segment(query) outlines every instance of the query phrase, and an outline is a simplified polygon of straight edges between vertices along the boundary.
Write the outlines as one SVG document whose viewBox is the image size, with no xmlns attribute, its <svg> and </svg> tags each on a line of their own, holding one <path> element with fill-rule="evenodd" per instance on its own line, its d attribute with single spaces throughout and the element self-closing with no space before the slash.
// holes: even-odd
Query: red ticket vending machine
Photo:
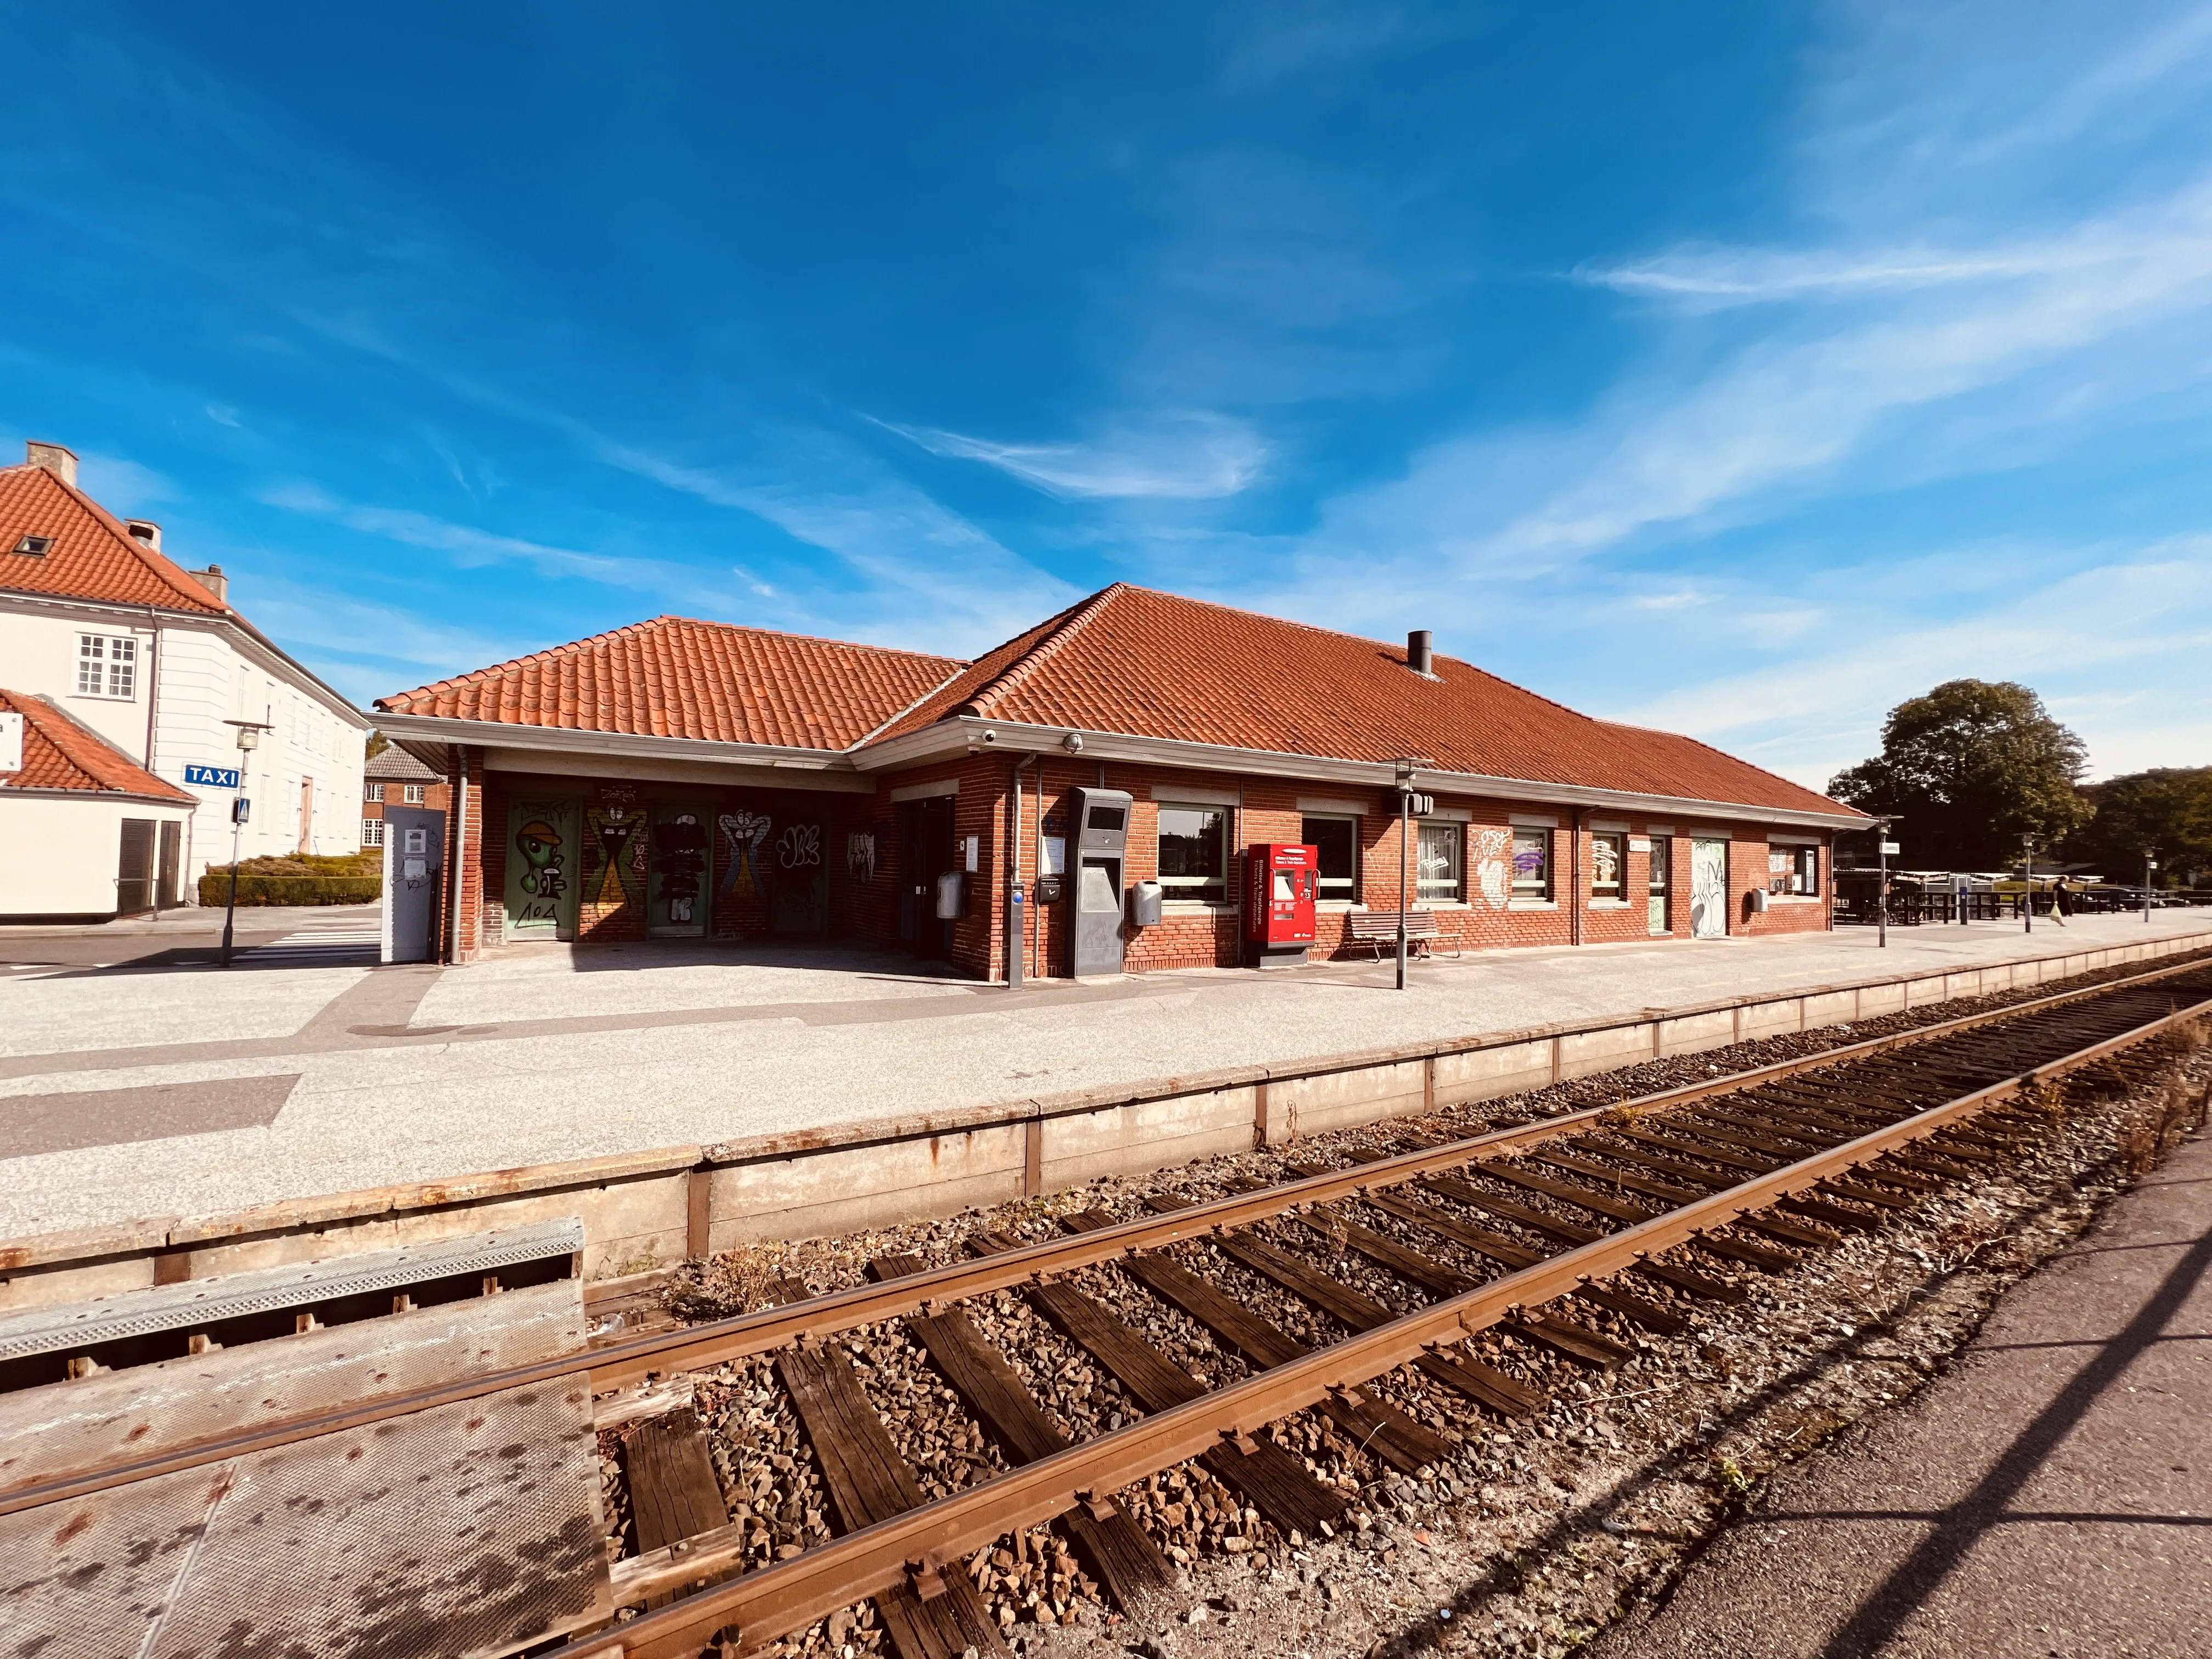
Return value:
<svg viewBox="0 0 2212 1659">
<path fill-rule="evenodd" d="M 1244 913 L 1246 939 L 1251 953 L 1261 966 L 1303 963 L 1316 937 L 1318 852 L 1313 845 L 1257 843 L 1248 850 Z"/>
</svg>

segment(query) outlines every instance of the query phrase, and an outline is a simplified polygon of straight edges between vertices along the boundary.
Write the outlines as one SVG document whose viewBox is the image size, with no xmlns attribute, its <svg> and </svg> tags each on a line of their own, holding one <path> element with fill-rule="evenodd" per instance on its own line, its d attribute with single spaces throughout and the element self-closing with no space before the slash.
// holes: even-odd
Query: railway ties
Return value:
<svg viewBox="0 0 2212 1659">
<path fill-rule="evenodd" d="M 1983 1177 L 2031 1149 L 2051 1120 L 2045 1103 L 2012 1097 L 2069 1068 L 2142 1077 L 2123 1047 L 2212 1003 L 2212 971 L 2198 964 L 1600 1108 L 1494 1129 L 1468 1139 L 1285 1160 L 1276 1185 L 1238 1176 L 1210 1198 L 1157 1198 L 1133 1220 L 1091 1211 L 1064 1217 L 1050 1239 L 972 1234 L 961 1261 L 879 1257 L 863 1284 L 817 1297 L 787 1281 L 769 1309 L 671 1332 L 616 1338 L 583 1355 L 441 1382 L 409 1401 L 348 1402 L 331 1413 L 353 1431 L 588 1370 L 587 1399 L 669 1385 L 731 1359 L 757 1359 L 798 1421 L 784 1449 L 819 1472 L 833 1535 L 768 1560 L 757 1521 L 729 1522 L 699 1421 L 681 1407 L 630 1431 L 624 1456 L 639 1554 L 611 1564 L 611 1605 L 638 1613 L 568 1642 L 558 1659 L 690 1659 L 717 1638 L 738 1654 L 869 1600 L 900 1659 L 1005 1651 L 997 1619 L 964 1563 L 1003 1540 L 1044 1537 L 1055 1570 L 1083 1569 L 1140 1632 L 1188 1598 L 1134 1489 L 1187 1462 L 1207 1472 L 1206 1510 L 1260 1547 L 1255 1516 L 1291 1541 L 1343 1530 L 1350 1490 L 1296 1449 L 1334 1447 L 1350 1476 L 1415 1473 L 1458 1455 L 1444 1395 L 1508 1423 L 1542 1411 L 1550 1378 L 1626 1364 L 1653 1338 L 1684 1337 L 1849 1232 L 1880 1232 L 1955 1182 Z M 906 1383 L 939 1378 L 968 1420 L 966 1447 L 994 1447 L 1001 1462 L 930 1485 L 871 1397 L 884 1378 L 872 1332 L 894 1328 Z M 319 1433 L 311 1414 L 139 1462 L 136 1474 L 71 1469 L 0 1489 L 0 1516 L 235 1458 Z M 1073 1432 L 1084 1418 L 978 1309 L 984 1296 L 1019 1297 L 1135 1408 L 1096 1431 Z"/>
</svg>

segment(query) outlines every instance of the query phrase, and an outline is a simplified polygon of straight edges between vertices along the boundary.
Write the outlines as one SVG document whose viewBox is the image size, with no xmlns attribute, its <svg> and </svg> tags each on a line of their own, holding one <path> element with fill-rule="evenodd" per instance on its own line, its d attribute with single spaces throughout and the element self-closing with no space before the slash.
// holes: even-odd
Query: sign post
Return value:
<svg viewBox="0 0 2212 1659">
<path fill-rule="evenodd" d="M 242 829 L 250 818 L 251 801 L 241 794 L 233 801 L 234 847 L 230 866 L 225 920 L 219 958 L 220 965 L 226 969 L 232 966 L 235 903 Z M 268 723 L 233 720 L 225 722 L 235 727 L 237 745 L 242 756 L 256 749 L 261 731 L 273 729 Z M 195 781 L 193 772 L 212 775 L 213 779 L 228 778 L 228 783 L 216 782 L 215 787 L 240 787 L 243 769 L 187 768 L 187 781 Z"/>
</svg>

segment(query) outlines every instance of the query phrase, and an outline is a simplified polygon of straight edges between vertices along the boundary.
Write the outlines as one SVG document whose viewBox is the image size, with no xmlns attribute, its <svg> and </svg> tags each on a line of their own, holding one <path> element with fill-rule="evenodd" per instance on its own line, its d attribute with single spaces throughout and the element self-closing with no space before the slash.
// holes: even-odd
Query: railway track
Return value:
<svg viewBox="0 0 2212 1659">
<path fill-rule="evenodd" d="M 1546 1403 L 1528 1368 L 1489 1363 L 1474 1345 L 1542 1356 L 1545 1365 L 1602 1373 L 1632 1359 L 1638 1333 L 1674 1335 L 1848 1233 L 1880 1231 L 1947 1186 L 2001 1169 L 2038 1131 L 2017 1096 L 2081 1066 L 2129 1067 L 2134 1046 L 2212 1009 L 2212 964 L 2199 961 L 1452 1143 L 1366 1152 L 1341 1166 L 1288 1161 L 1285 1182 L 1246 1182 L 1202 1202 L 1158 1196 L 1146 1216 L 1069 1215 L 1059 1237 L 1035 1243 L 978 1231 L 958 1262 L 878 1260 L 868 1284 L 823 1297 L 785 1281 L 760 1311 L 300 1415 L 252 1429 L 0 1488 L 0 1515 L 87 1499 L 137 1482 L 587 1374 L 595 1396 L 645 1401 L 674 1378 L 742 1359 L 764 1358 L 799 1426 L 838 1535 L 775 1559 L 750 1518 L 730 1521 L 696 1419 L 679 1407 L 638 1431 L 630 1455 L 636 1554 L 613 1567 L 612 1601 L 636 1615 L 548 1649 L 561 1659 L 747 1651 L 868 1598 L 902 1659 L 1006 1650 L 962 1562 L 1000 1538 L 1049 1523 L 1073 1550 L 1054 1562 L 1086 1573 L 1133 1620 L 1155 1621 L 1170 1607 L 1175 1571 L 1124 1495 L 1158 1473 L 1195 1460 L 1250 1518 L 1295 1543 L 1341 1526 L 1350 1501 L 1300 1454 L 1297 1423 L 1322 1422 L 1379 1463 L 1415 1476 L 1453 1455 L 1457 1436 L 1409 1402 L 1438 1395 L 1502 1422 L 1528 1417 Z M 856 1332 L 900 1322 L 1003 1470 L 932 1499 L 890 1433 L 846 1347 Z M 1079 1441 L 994 1342 L 978 1308 L 1013 1294 L 1115 1384 L 1130 1421 Z M 1201 1331 L 1223 1358 L 1212 1387 L 1122 1316 L 1133 1294 Z"/>
</svg>

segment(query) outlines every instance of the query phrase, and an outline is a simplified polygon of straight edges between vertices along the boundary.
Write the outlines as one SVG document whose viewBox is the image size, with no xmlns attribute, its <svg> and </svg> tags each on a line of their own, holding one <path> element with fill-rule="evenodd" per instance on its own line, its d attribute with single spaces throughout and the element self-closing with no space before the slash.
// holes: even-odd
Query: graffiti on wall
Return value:
<svg viewBox="0 0 2212 1659">
<path fill-rule="evenodd" d="M 788 826 L 778 840 L 776 850 L 779 866 L 785 871 L 793 871 L 818 866 L 822 863 L 821 830 L 817 824 Z"/>
<path fill-rule="evenodd" d="M 1484 902 L 1495 911 L 1505 908 L 1510 894 L 1510 880 L 1508 860 L 1510 847 L 1510 834 L 1504 829 L 1490 827 L 1475 831 L 1472 838 L 1476 869 L 1476 885 Z"/>
<path fill-rule="evenodd" d="M 579 851 L 579 812 L 574 800 L 554 799 L 525 799 L 511 803 L 507 827 L 505 891 L 507 937 L 571 936 L 580 885 L 572 875 Z"/>
<path fill-rule="evenodd" d="M 546 902 L 556 902 L 567 894 L 566 861 L 561 831 L 541 817 L 533 817 L 517 830 L 514 843 L 524 863 L 518 884 L 523 893 Z"/>
<path fill-rule="evenodd" d="M 875 872 L 876 852 L 876 836 L 872 831 L 854 831 L 848 834 L 847 840 L 847 863 L 848 873 L 856 884 L 866 884 L 872 880 Z"/>
<path fill-rule="evenodd" d="M 716 823 L 726 850 L 721 889 L 725 894 L 751 896 L 762 890 L 757 856 L 772 825 L 769 816 L 745 811 L 720 813 Z"/>
</svg>

